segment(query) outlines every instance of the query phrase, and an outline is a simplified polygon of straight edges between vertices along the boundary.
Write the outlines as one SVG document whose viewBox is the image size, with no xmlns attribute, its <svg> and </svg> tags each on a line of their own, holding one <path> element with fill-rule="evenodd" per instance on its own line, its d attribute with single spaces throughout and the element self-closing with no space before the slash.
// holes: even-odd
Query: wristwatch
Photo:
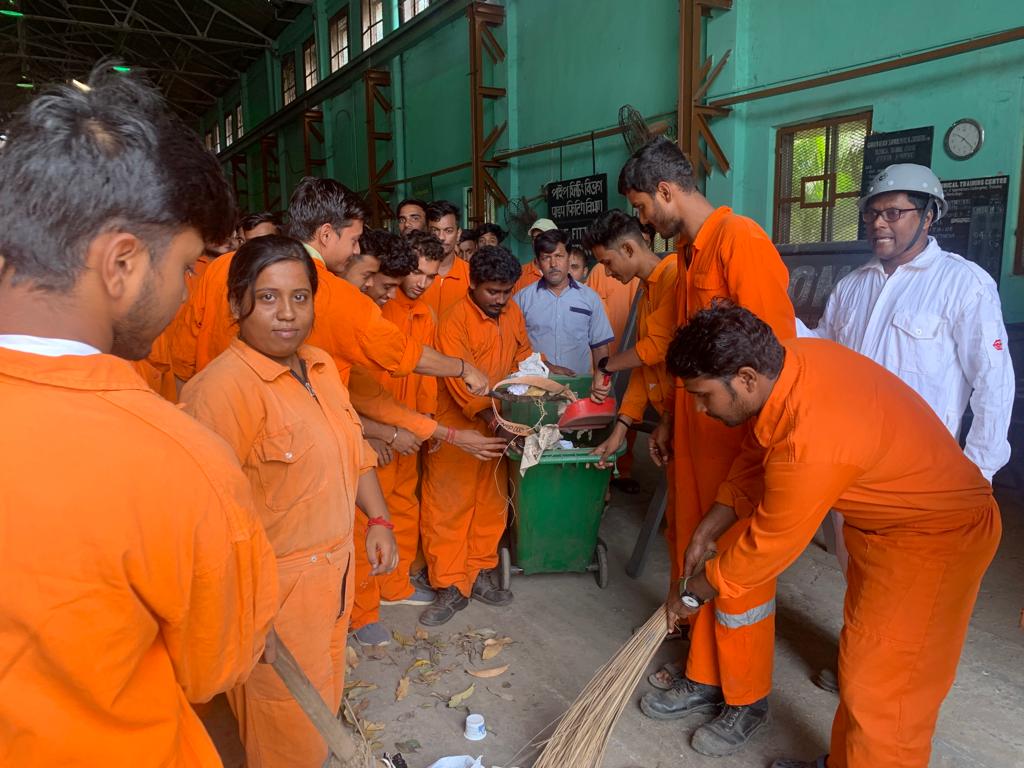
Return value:
<svg viewBox="0 0 1024 768">
<path fill-rule="evenodd" d="M 694 610 L 699 608 L 707 602 L 691 591 L 687 589 L 687 585 L 688 577 L 683 577 L 679 583 L 679 597 L 684 606 Z"/>
<path fill-rule="evenodd" d="M 606 367 L 609 361 L 609 356 L 604 356 L 598 361 L 597 365 L 598 371 L 602 373 L 606 376 L 612 376 L 611 372 L 607 371 Z"/>
</svg>

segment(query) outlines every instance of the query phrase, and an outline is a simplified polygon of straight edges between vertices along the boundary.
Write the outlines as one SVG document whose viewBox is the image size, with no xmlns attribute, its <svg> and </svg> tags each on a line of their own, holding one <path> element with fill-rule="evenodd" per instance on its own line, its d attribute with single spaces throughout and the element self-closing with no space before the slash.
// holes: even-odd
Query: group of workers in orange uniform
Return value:
<svg viewBox="0 0 1024 768">
<path fill-rule="evenodd" d="M 506 520 L 505 450 L 511 437 L 494 417 L 488 391 L 532 353 L 522 314 L 510 297 L 535 278 L 505 248 L 481 238 L 469 262 L 461 258 L 459 212 L 452 204 L 405 201 L 397 208 L 400 235 L 365 229 L 361 201 L 336 180 L 304 178 L 291 197 L 286 237 L 269 216 L 249 219 L 232 245 L 233 198 L 215 159 L 146 83 L 99 66 L 85 86 L 60 86 L 17 115 L 0 160 L 0 483 L 0 577 L 9 586 L 0 619 L 0 764 L 219 765 L 218 755 L 191 705 L 226 691 L 251 766 L 319 766 L 328 748 L 272 668 L 280 647 L 287 647 L 330 708 L 341 705 L 348 633 L 367 646 L 388 642 L 378 608 L 387 603 L 423 604 L 422 624 L 442 625 L 474 599 L 500 607 L 513 599 L 493 573 Z M 776 577 L 799 555 L 832 507 L 843 513 L 850 565 L 839 664 L 840 698 L 829 755 L 810 761 L 777 759 L 775 768 L 925 767 L 940 704 L 950 688 L 979 584 L 999 542 L 999 514 L 988 482 L 926 403 L 886 369 L 827 340 L 796 338 L 787 271 L 766 233 L 750 219 L 711 205 L 696 188 L 692 166 L 674 143 L 658 137 L 628 159 L 618 184 L 639 218 L 612 209 L 593 223 L 584 242 L 599 263 L 590 274 L 620 337 L 636 296 L 636 343 L 613 348 L 600 372 L 632 371 L 613 432 L 594 452 L 605 462 L 653 406 L 661 421 L 649 440 L 652 460 L 670 475 L 668 629 L 688 623 L 688 657 L 653 674 L 640 708 L 655 720 L 712 715 L 693 735 L 693 748 L 706 755 L 733 754 L 767 723 L 773 659 Z M 662 258 L 653 252 L 645 225 L 676 241 L 676 252 Z M 595 375 L 594 399 L 608 396 L 608 385 Z M 426 572 L 412 572 L 421 549 Z"/>
</svg>

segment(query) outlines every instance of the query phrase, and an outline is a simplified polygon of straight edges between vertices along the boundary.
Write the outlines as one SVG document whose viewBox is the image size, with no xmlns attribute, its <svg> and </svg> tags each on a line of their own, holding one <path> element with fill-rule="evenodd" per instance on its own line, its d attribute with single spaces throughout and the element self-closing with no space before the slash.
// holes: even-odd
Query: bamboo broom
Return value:
<svg viewBox="0 0 1024 768">
<path fill-rule="evenodd" d="M 648 665 L 666 636 L 667 620 L 665 608 L 661 606 L 618 652 L 598 671 L 560 720 L 553 734 L 547 741 L 533 768 L 599 768 L 602 763 L 612 731 L 630 699 Z"/>
</svg>

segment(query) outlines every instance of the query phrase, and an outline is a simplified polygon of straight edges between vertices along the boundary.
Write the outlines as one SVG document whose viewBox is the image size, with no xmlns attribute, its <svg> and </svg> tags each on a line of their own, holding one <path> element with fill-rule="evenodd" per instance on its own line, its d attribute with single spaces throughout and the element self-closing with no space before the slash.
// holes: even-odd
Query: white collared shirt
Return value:
<svg viewBox="0 0 1024 768">
<path fill-rule="evenodd" d="M 798 322 L 798 335 L 832 339 L 876 361 L 899 377 L 927 401 L 954 436 L 958 437 L 961 421 L 969 401 L 974 417 L 966 442 L 965 453 L 989 480 L 1009 460 L 1010 448 L 1007 437 L 1015 390 L 1015 381 L 996 283 L 982 268 L 958 255 L 944 251 L 931 236 L 924 251 L 887 277 L 877 257 L 838 281 L 816 329 L 810 330 Z"/>
<path fill-rule="evenodd" d="M 0 335 L 0 348 L 40 355 L 50 357 L 55 357 L 67 355 L 84 356 L 100 354 L 100 350 L 92 346 L 79 341 L 17 334 Z"/>
</svg>

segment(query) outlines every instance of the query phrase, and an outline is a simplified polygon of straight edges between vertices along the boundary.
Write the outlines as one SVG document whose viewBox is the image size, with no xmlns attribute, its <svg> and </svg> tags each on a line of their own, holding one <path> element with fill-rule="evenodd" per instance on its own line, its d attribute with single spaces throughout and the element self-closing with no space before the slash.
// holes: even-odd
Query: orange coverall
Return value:
<svg viewBox="0 0 1024 768">
<path fill-rule="evenodd" d="M 637 339 L 634 349 L 644 365 L 632 370 L 628 386 L 618 411 L 636 422 L 642 421 L 648 402 L 660 413 L 664 411 L 666 402 L 672 402 L 674 381 L 667 371 L 665 363 L 668 347 L 675 335 L 677 310 L 677 284 L 678 280 L 677 257 L 674 253 L 668 255 L 661 261 L 644 282 L 637 317 Z"/>
<path fill-rule="evenodd" d="M 257 511 L 276 554 L 282 600 L 273 627 L 333 712 L 339 709 L 344 688 L 345 648 L 353 591 L 353 523 L 358 477 L 375 466 L 375 455 L 362 438 L 361 425 L 329 354 L 305 345 L 300 350 L 315 397 L 291 374 L 290 370 L 235 339 L 229 348 L 183 388 L 182 399 L 186 411 L 221 436 L 234 451 L 251 485 Z M 327 746 L 270 664 L 258 664 L 246 682 L 227 695 L 237 718 L 249 766 L 320 768 L 327 756 Z"/>
<path fill-rule="evenodd" d="M 132 365 L 150 388 L 162 397 L 172 403 L 177 403 L 177 391 L 174 374 L 171 369 L 170 340 L 174 321 L 154 341 L 149 355 L 142 360 L 132 361 Z"/>
<path fill-rule="evenodd" d="M 514 288 L 513 295 L 523 289 L 538 282 L 544 275 L 537 266 L 535 259 L 529 262 L 522 265 L 522 273 Z"/>
<path fill-rule="evenodd" d="M 833 727 L 829 768 L 926 768 L 939 707 L 951 687 L 981 579 L 996 551 L 1002 526 L 990 486 L 925 401 L 896 376 L 865 357 L 827 340 L 802 339 L 785 342 L 785 364 L 745 443 L 743 455 L 717 495 L 719 501 L 736 509 L 741 533 L 705 566 L 709 581 L 723 596 L 736 597 L 769 582 L 799 557 L 832 506 L 843 512 L 850 558 L 839 659 L 840 701 Z"/>
<path fill-rule="evenodd" d="M 504 458 L 488 461 L 472 460 L 454 446 L 443 444 L 437 452 L 427 455 L 424 461 L 421 519 L 422 544 L 432 586 L 438 589 L 455 586 L 468 598 L 479 571 L 492 568 L 498 563 L 497 548 L 505 529 L 507 506 L 507 465 Z M 508 302 L 498 319 L 487 317 L 468 295 L 438 323 L 438 349 L 446 354 L 468 360 L 487 376 L 491 386 L 509 375 L 532 353 L 522 312 L 514 302 Z M 486 435 L 486 426 L 476 415 L 491 410 L 491 398 L 473 396 L 460 379 L 446 378 L 438 390 L 438 420 L 457 429 L 474 429 Z"/>
<path fill-rule="evenodd" d="M 685 250 L 686 268 L 680 279 L 677 306 L 679 326 L 721 296 L 757 314 L 782 340 L 795 337 L 795 315 L 788 293 L 788 272 L 769 237 L 752 219 L 734 214 L 727 206 L 714 210 Z M 768 695 L 771 689 L 774 644 L 775 584 L 771 580 L 738 597 L 724 596 L 702 609 L 692 621 L 686 675 L 695 682 L 720 686 L 729 705 L 748 705 Z M 697 413 L 689 395 L 680 386 L 674 395 L 673 454 L 667 536 L 672 557 L 672 579 L 678 580 L 685 551 L 693 532 L 714 501 L 719 484 L 726 479 L 748 428 L 731 428 Z"/>
<path fill-rule="evenodd" d="M 421 301 L 434 311 L 435 318 L 439 321 L 448 310 L 457 303 L 469 292 L 469 264 L 457 255 L 448 273 L 444 275 L 438 275 L 421 297 Z"/>
<path fill-rule="evenodd" d="M 633 303 L 640 286 L 640 278 L 634 278 L 627 285 L 608 275 L 607 271 L 603 265 L 597 263 L 588 276 L 587 285 L 597 292 L 603 302 L 607 315 L 615 336 L 609 347 L 609 355 L 615 355 L 624 341 L 625 330 Z M 620 476 L 630 478 L 634 462 L 633 449 L 637 432 L 631 429 L 627 435 L 627 451 L 617 459 L 616 464 Z"/>
<path fill-rule="evenodd" d="M 0 348 L 0 545 L 0 583 L 5 584 L 0 616 L 0 764 L 7 766 L 221 766 L 221 758 L 188 701 L 205 701 L 245 679 L 258 658 L 278 601 L 274 556 L 253 510 L 252 494 L 234 456 L 220 440 L 149 390 L 127 361 L 108 355 L 45 357 Z"/>
<path fill-rule="evenodd" d="M 377 471 L 389 510 L 399 551 L 399 565 L 392 573 L 374 577 L 370 573 L 372 568 L 364 552 L 357 547 L 355 576 L 356 581 L 354 610 L 352 616 L 351 631 L 379 620 L 380 600 L 398 601 L 409 597 L 413 591 L 409 576 L 410 566 L 416 557 L 419 545 L 420 513 L 420 500 L 417 494 L 420 476 L 420 451 L 408 456 L 396 454 L 391 462 Z M 420 300 L 412 300 L 399 290 L 395 296 L 382 307 L 383 316 L 393 322 L 404 333 L 422 344 L 434 344 L 436 329 L 433 311 Z M 392 378 L 382 371 L 374 375 L 378 382 L 401 404 L 418 413 L 431 414 L 437 411 L 437 378 L 413 373 L 403 378 Z M 357 516 L 356 530 L 365 534 L 365 522 Z"/>
</svg>

